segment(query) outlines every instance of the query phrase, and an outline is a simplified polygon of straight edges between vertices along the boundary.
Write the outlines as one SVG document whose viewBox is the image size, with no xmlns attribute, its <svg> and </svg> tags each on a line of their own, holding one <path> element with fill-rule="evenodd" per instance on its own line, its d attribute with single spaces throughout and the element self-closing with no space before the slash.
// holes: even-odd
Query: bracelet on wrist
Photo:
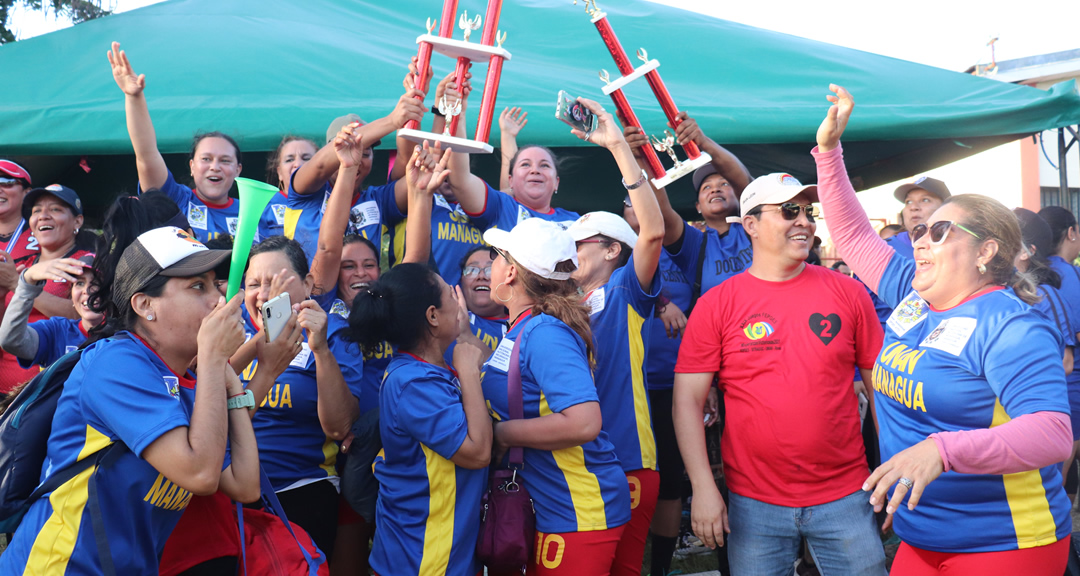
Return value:
<svg viewBox="0 0 1080 576">
<path fill-rule="evenodd" d="M 438 105 L 432 105 L 430 110 L 435 116 L 444 117 L 446 117 L 439 110 L 437 106 Z"/>
<path fill-rule="evenodd" d="M 644 169 L 641 170 L 641 176 L 639 180 L 632 184 L 627 184 L 624 178 L 621 180 L 624 187 L 627 191 L 635 190 L 639 188 L 644 185 L 647 181 L 647 175 Z"/>
</svg>

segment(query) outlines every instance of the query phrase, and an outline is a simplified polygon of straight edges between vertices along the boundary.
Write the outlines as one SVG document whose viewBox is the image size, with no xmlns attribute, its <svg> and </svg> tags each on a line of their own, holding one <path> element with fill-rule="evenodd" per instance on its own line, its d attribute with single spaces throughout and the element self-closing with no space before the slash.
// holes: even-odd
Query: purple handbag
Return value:
<svg viewBox="0 0 1080 576">
<path fill-rule="evenodd" d="M 535 536 L 535 511 L 532 500 L 521 478 L 516 475 L 523 467 L 523 447 L 512 447 L 509 451 L 509 469 L 494 469 L 490 474 L 489 486 L 482 499 L 482 516 L 476 552 L 479 560 L 493 572 L 522 572 L 532 553 L 532 547 Z M 508 409 L 511 419 L 523 419 L 523 401 L 519 354 L 522 342 L 520 336 L 511 354 L 507 379 Z"/>
</svg>

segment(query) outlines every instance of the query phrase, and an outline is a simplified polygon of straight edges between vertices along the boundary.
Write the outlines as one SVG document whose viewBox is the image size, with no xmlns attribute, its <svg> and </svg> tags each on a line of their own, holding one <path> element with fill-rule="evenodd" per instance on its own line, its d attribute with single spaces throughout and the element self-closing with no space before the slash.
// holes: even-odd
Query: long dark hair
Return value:
<svg viewBox="0 0 1080 576">
<path fill-rule="evenodd" d="M 266 167 L 266 183 L 277 186 L 280 190 L 288 190 L 289 182 L 281 182 L 278 176 L 277 169 L 281 156 L 281 152 L 285 145 L 294 141 L 304 141 L 310 143 L 317 152 L 319 148 L 315 141 L 305 137 L 291 134 L 283 137 L 276 149 L 268 155 Z"/>
<path fill-rule="evenodd" d="M 426 312 L 431 305 L 441 309 L 442 292 L 437 272 L 425 265 L 416 263 L 405 263 L 394 267 L 383 275 L 366 290 L 360 291 L 354 299 L 349 316 L 349 339 L 359 344 L 365 352 L 373 351 L 384 341 L 388 341 L 400 350 L 412 350 L 420 343 L 427 328 Z"/>
<path fill-rule="evenodd" d="M 1021 229 L 1023 248 L 1028 254 L 1028 272 L 1038 285 L 1048 284 L 1057 289 L 1061 289 L 1061 276 L 1052 268 L 1048 259 L 1054 252 L 1052 244 L 1052 230 L 1045 220 L 1034 212 L 1023 208 L 1014 208 Z M 1034 253 L 1028 248 L 1034 246 Z"/>
<path fill-rule="evenodd" d="M 1076 227 L 1077 223 L 1076 218 L 1069 209 L 1058 206 L 1049 206 L 1040 210 L 1039 214 L 1047 223 L 1050 227 L 1052 232 L 1052 247 L 1055 252 L 1060 249 L 1069 229 Z"/>
<path fill-rule="evenodd" d="M 129 302 L 114 303 L 111 297 L 117 265 L 125 249 L 133 243 L 139 235 L 164 224 L 154 220 L 137 197 L 124 196 L 117 199 L 107 212 L 105 216 L 100 249 L 96 254 L 92 268 L 92 278 L 88 291 L 88 307 L 93 311 L 104 315 L 104 322 L 90 330 L 87 343 L 110 337 L 118 332 L 132 329 L 137 316 Z M 140 291 L 152 297 L 160 296 L 169 278 L 158 276 L 153 279 Z"/>
</svg>

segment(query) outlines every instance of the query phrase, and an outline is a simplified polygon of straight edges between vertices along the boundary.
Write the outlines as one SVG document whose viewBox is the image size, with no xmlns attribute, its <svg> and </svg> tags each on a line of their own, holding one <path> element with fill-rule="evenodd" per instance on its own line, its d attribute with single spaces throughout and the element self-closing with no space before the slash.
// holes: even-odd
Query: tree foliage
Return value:
<svg viewBox="0 0 1080 576">
<path fill-rule="evenodd" d="M 12 24 L 9 20 L 12 11 L 17 4 L 34 11 L 41 11 L 54 17 L 68 19 L 75 24 L 112 14 L 112 0 L 0 0 L 0 44 L 17 41 L 14 33 L 8 26 Z"/>
</svg>

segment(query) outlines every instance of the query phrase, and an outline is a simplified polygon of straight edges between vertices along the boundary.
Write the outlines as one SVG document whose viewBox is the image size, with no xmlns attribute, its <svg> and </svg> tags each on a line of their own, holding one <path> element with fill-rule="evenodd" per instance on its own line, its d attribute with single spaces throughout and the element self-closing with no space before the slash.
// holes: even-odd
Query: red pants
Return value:
<svg viewBox="0 0 1080 576">
<path fill-rule="evenodd" d="M 607 530 L 551 534 L 540 532 L 536 532 L 534 559 L 527 565 L 526 576 L 609 576 L 612 572 L 612 565 L 625 525 Z"/>
<path fill-rule="evenodd" d="M 612 576 L 640 576 L 648 532 L 654 514 L 659 492 L 660 476 L 656 470 L 641 469 L 626 473 L 629 484 L 631 500 L 631 519 L 626 525 L 616 551 L 614 563 L 611 570 Z"/>
<path fill-rule="evenodd" d="M 1059 576 L 1064 573 L 1068 558 L 1071 538 L 1066 538 L 1053 544 L 1032 548 L 1006 551 L 974 553 L 948 553 L 927 551 L 902 543 L 892 565 L 891 576 L 929 576 L 948 575 L 963 576 L 969 575 L 990 576 L 1013 576 L 1022 574 L 1026 576 Z"/>
</svg>

